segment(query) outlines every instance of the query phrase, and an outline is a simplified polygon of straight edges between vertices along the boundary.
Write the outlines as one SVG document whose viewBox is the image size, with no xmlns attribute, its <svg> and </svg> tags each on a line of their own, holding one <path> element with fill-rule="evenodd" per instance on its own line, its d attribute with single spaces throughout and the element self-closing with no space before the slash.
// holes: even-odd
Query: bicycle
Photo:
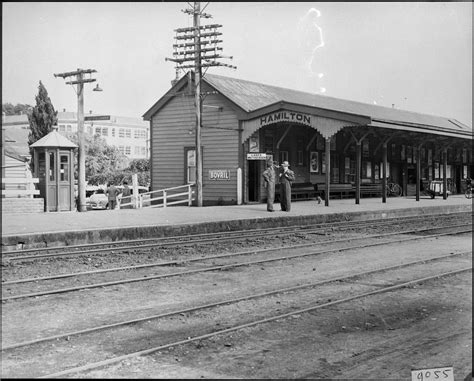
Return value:
<svg viewBox="0 0 474 381">
<path fill-rule="evenodd" d="M 455 184 L 453 180 L 451 179 L 447 179 L 447 192 L 449 192 L 451 194 L 457 194 L 457 189 Z"/>
<path fill-rule="evenodd" d="M 390 196 L 396 197 L 400 197 L 402 194 L 402 189 L 399 184 L 393 183 L 388 183 L 387 185 L 386 192 L 388 197 L 392 197 Z"/>
<path fill-rule="evenodd" d="M 466 198 L 471 199 L 472 197 L 472 190 L 471 179 L 469 178 L 468 177 L 465 181 L 466 185 L 465 196 Z"/>
</svg>

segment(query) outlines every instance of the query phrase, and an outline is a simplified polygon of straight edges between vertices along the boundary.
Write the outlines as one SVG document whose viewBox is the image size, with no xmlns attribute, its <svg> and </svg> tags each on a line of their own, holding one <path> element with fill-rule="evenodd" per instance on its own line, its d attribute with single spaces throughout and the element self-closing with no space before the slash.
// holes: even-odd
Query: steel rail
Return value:
<svg viewBox="0 0 474 381">
<path fill-rule="evenodd" d="M 145 268 L 170 266 L 177 265 L 181 265 L 186 263 L 199 262 L 208 260 L 255 254 L 266 252 L 309 247 L 316 245 L 321 245 L 361 240 L 403 234 L 440 229 L 445 229 L 459 227 L 465 227 L 467 224 L 459 224 L 433 228 L 421 228 L 396 232 L 375 234 L 362 237 L 355 237 L 300 244 L 253 250 L 231 253 L 220 254 L 216 255 L 196 258 L 173 260 L 172 261 L 160 262 L 131 266 L 118 267 L 114 268 L 94 270 L 72 273 L 60 274 L 52 276 L 28 278 L 21 279 L 2 282 L 2 285 L 7 285 L 50 280 L 67 278 L 76 276 L 89 275 L 111 272 L 133 270 Z"/>
<path fill-rule="evenodd" d="M 237 303 L 242 301 L 255 299 L 264 297 L 318 286 L 330 283 L 344 281 L 355 278 L 407 267 L 469 254 L 472 254 L 472 250 L 467 252 L 453 253 L 446 255 L 418 260 L 367 271 L 357 273 L 346 276 L 331 278 L 319 281 L 291 287 L 274 290 L 267 292 L 249 295 L 217 302 L 174 311 L 110 324 L 56 335 L 18 343 L 2 347 L 2 351 L 4 351 L 54 340 L 86 334 L 117 327 L 178 315 L 215 307 Z"/>
<path fill-rule="evenodd" d="M 174 342 L 112 358 L 86 365 L 72 368 L 62 371 L 37 377 L 39 378 L 54 378 L 90 370 L 109 365 L 128 359 L 149 354 L 180 345 L 184 345 L 193 342 L 206 339 L 220 335 L 271 322 L 290 317 L 295 315 L 299 315 L 327 307 L 345 303 L 355 300 L 404 288 L 431 280 L 450 276 L 466 272 L 472 271 L 472 267 L 469 267 L 417 279 L 359 294 L 329 302 L 312 306 L 286 313 L 281 314 L 228 328 Z"/>
<path fill-rule="evenodd" d="M 146 277 L 136 278 L 131 278 L 124 280 L 112 281 L 79 286 L 32 293 L 2 297 L 1 301 L 13 300 L 62 293 L 72 292 L 80 290 L 111 286 L 115 285 L 146 281 L 199 273 L 214 271 L 220 271 L 232 268 L 240 267 L 285 260 L 299 258 L 308 256 L 319 255 L 327 253 L 344 251 L 369 247 L 378 246 L 421 239 L 425 239 L 447 235 L 457 234 L 461 234 L 465 232 L 469 232 L 472 230 L 463 230 L 465 231 L 451 233 L 449 232 L 423 236 L 413 237 L 391 241 L 380 242 L 353 246 L 346 248 L 338 248 L 326 250 L 280 257 L 260 260 L 243 262 L 232 264 L 214 266 L 205 268 L 172 273 Z M 392 235 L 395 233 L 387 233 L 387 235 Z M 425 230 L 434 230 L 432 228 Z"/>
<path fill-rule="evenodd" d="M 36 259 L 52 257 L 58 257 L 95 254 L 99 253 L 108 252 L 111 250 L 120 250 L 141 249 L 151 247 L 173 246 L 178 244 L 182 246 L 192 245 L 198 243 L 200 244 L 210 242 L 222 241 L 230 239 L 244 239 L 255 238 L 266 235 L 268 231 L 267 228 L 265 232 L 258 231 L 257 234 L 248 235 L 248 231 L 244 236 L 233 237 L 228 235 L 218 238 L 215 237 L 197 240 L 198 241 L 177 241 L 147 244 L 128 246 L 121 246 L 101 248 L 81 251 L 69 251 L 65 252 L 29 255 L 23 255 L 11 257 L 2 256 L 6 262 L 15 260 Z M 300 232 L 305 233 L 313 233 L 320 230 L 326 229 L 328 227 L 320 228 L 301 228 L 295 227 L 293 231 L 288 231 L 287 229 L 277 228 L 284 231 L 278 235 L 289 235 Z M 365 224 L 360 222 L 351 222 L 351 224 L 355 225 L 359 228 L 374 225 L 380 226 L 378 222 L 366 221 Z M 70 247 L 61 247 L 63 250 Z M 239 231 L 240 234 L 247 231 Z M 343 228 L 347 228 L 347 226 L 343 226 Z M 300 231 L 297 229 L 303 229 Z M 175 237 L 169 237 L 172 239 Z"/>
<path fill-rule="evenodd" d="M 265 228 L 261 229 L 243 230 L 230 231 L 226 232 L 203 233 L 186 235 L 184 238 L 194 238 L 211 237 L 226 234 L 245 234 L 250 232 L 257 231 L 262 234 L 273 231 L 288 231 L 288 229 L 309 229 L 317 227 L 328 228 L 339 225 L 343 227 L 348 226 L 365 224 L 388 223 L 407 220 L 415 222 L 421 219 L 434 218 L 441 216 L 455 217 L 457 215 L 471 214 L 469 212 L 454 212 L 456 213 L 434 214 L 419 216 L 411 216 L 386 218 L 370 220 L 352 221 L 347 221 L 325 222 L 316 224 L 304 225 L 294 225 L 283 227 Z M 114 246 L 106 249 L 127 249 L 141 247 L 145 247 L 145 245 L 126 246 L 124 247 L 119 245 L 132 243 L 157 242 L 168 240 L 182 240 L 178 243 L 182 243 L 183 237 L 177 236 L 170 237 L 150 238 L 121 241 L 120 242 L 114 241 L 86 244 L 37 248 L 17 250 L 4 251 L 2 257 L 26 253 L 58 250 L 71 249 L 77 249 L 90 247 L 105 246 Z M 83 252 L 88 253 L 94 251 L 90 250 Z M 26 256 L 24 258 L 30 258 Z"/>
</svg>

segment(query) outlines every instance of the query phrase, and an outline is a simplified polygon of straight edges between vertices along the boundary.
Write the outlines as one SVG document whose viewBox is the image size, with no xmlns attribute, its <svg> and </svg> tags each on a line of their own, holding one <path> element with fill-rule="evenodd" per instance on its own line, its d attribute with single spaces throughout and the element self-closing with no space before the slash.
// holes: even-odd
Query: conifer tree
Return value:
<svg viewBox="0 0 474 381">
<path fill-rule="evenodd" d="M 57 111 L 55 111 L 54 107 L 48 95 L 48 92 L 40 80 L 38 89 L 38 93 L 36 97 L 36 105 L 28 115 L 30 130 L 28 138 L 28 144 L 30 145 L 43 137 L 52 131 L 53 126 L 57 125 Z M 30 154 L 32 155 L 32 150 L 30 147 Z"/>
</svg>

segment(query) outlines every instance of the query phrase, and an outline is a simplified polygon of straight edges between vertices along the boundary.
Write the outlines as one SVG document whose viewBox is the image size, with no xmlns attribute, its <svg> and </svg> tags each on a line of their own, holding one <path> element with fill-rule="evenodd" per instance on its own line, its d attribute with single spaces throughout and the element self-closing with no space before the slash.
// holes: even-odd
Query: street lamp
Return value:
<svg viewBox="0 0 474 381">
<path fill-rule="evenodd" d="M 78 111 L 78 144 L 79 148 L 78 157 L 78 193 L 79 199 L 78 212 L 84 212 L 87 210 L 86 205 L 86 194 L 85 187 L 86 189 L 85 168 L 85 153 L 84 130 L 84 100 L 83 93 L 84 83 L 93 82 L 97 79 L 89 78 L 84 78 L 84 74 L 89 74 L 97 72 L 93 69 L 77 69 L 76 71 L 56 74 L 54 74 L 54 77 L 62 77 L 63 79 L 75 76 L 77 80 L 66 82 L 66 84 L 77 85 Z M 92 90 L 96 91 L 103 91 L 98 85 Z"/>
</svg>

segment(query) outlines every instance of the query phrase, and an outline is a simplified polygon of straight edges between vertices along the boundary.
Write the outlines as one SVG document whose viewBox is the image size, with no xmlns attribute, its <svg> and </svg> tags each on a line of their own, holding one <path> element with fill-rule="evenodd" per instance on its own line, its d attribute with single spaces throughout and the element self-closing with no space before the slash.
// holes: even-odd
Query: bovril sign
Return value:
<svg viewBox="0 0 474 381">
<path fill-rule="evenodd" d="M 230 170 L 228 169 L 211 169 L 213 170 L 209 170 L 209 180 L 230 180 Z"/>
</svg>

